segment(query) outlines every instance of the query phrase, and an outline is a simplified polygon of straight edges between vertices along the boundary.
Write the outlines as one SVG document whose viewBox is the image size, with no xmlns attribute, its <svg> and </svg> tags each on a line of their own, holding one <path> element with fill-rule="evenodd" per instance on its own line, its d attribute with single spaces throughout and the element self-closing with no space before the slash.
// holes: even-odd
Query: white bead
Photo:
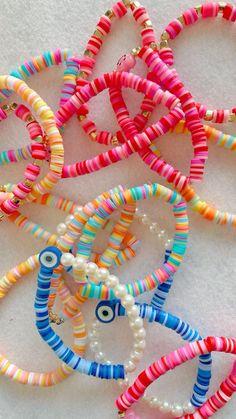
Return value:
<svg viewBox="0 0 236 419">
<path fill-rule="evenodd" d="M 109 360 L 105 360 L 105 364 L 107 365 L 111 365 L 111 361 Z"/>
<path fill-rule="evenodd" d="M 66 233 L 67 229 L 67 228 L 66 224 L 62 223 L 59 223 L 57 226 L 56 230 L 59 236 L 64 235 Z"/>
<path fill-rule="evenodd" d="M 152 397 L 148 400 L 149 402 L 149 406 L 152 408 L 160 407 L 161 403 L 156 397 Z"/>
<path fill-rule="evenodd" d="M 114 275 L 109 275 L 108 280 L 107 278 L 106 285 L 110 288 L 116 288 L 119 283 L 119 279 Z"/>
<path fill-rule="evenodd" d="M 172 247 L 173 243 L 173 239 L 168 239 L 165 243 L 165 248 L 168 249 Z"/>
<path fill-rule="evenodd" d="M 130 360 L 134 362 L 135 362 L 139 361 L 142 357 L 143 356 L 143 352 L 141 351 L 139 351 L 135 350 L 137 351 L 132 351 L 130 354 Z"/>
<path fill-rule="evenodd" d="M 160 230 L 160 232 L 158 234 L 158 238 L 161 239 L 166 239 L 167 238 L 166 235 L 166 231 L 164 230 Z"/>
<path fill-rule="evenodd" d="M 93 330 L 89 332 L 89 338 L 92 342 L 92 340 L 97 340 L 100 336 L 100 334 L 98 330 Z"/>
<path fill-rule="evenodd" d="M 136 207 L 135 212 L 135 218 L 140 218 L 142 215 L 142 213 L 138 207 Z"/>
<path fill-rule="evenodd" d="M 90 347 L 93 352 L 100 351 L 101 349 L 101 345 L 99 341 L 93 340 L 95 341 L 90 342 Z"/>
<path fill-rule="evenodd" d="M 189 400 L 188 402 L 184 403 L 183 407 L 184 411 L 184 413 L 185 413 L 189 414 L 194 413 L 195 409 L 195 408 Z"/>
<path fill-rule="evenodd" d="M 133 306 L 128 308 L 127 311 L 127 315 L 129 318 L 134 320 L 135 319 L 138 317 L 139 317 L 139 309 L 137 305 L 135 305 Z"/>
<path fill-rule="evenodd" d="M 141 220 L 144 226 L 145 225 L 150 225 L 151 222 L 147 214 L 143 214 Z"/>
<path fill-rule="evenodd" d="M 64 253 L 61 257 L 61 261 L 62 265 L 66 267 L 71 266 L 74 260 L 74 256 L 70 253 Z"/>
<path fill-rule="evenodd" d="M 137 330 L 134 334 L 134 336 L 135 340 L 139 341 L 145 338 L 146 336 L 146 332 L 144 328 L 143 329 Z"/>
<path fill-rule="evenodd" d="M 127 293 L 126 288 L 124 285 L 120 284 L 119 284 L 115 287 L 114 292 L 116 296 L 116 297 L 120 298 L 124 297 Z"/>
<path fill-rule="evenodd" d="M 138 318 L 133 321 L 132 323 L 132 327 L 135 331 L 139 330 L 142 330 L 143 328 L 143 321 L 142 319 L 138 317 Z"/>
<path fill-rule="evenodd" d="M 103 362 L 104 362 L 104 353 L 101 351 L 100 351 L 96 353 L 95 356 L 95 360 L 100 363 Z"/>
<path fill-rule="evenodd" d="M 96 264 L 92 262 L 90 262 L 86 264 L 86 273 L 89 275 L 94 275 L 98 272 L 98 268 Z"/>
<path fill-rule="evenodd" d="M 151 233 L 155 234 L 159 232 L 159 227 L 157 223 L 155 222 L 151 224 L 149 228 Z"/>
<path fill-rule="evenodd" d="M 100 329 L 100 323 L 96 318 L 92 321 L 91 328 L 95 331 L 96 329 L 96 331 Z"/>
<path fill-rule="evenodd" d="M 184 413 L 183 408 L 182 406 L 176 403 L 176 405 L 175 403 L 172 407 L 172 414 L 176 417 L 181 417 L 183 414 Z"/>
<path fill-rule="evenodd" d="M 78 269 L 79 269 L 83 270 L 85 267 L 85 262 L 83 258 L 81 257 L 76 257 L 73 262 L 73 268 Z"/>
<path fill-rule="evenodd" d="M 146 345 L 146 341 L 145 340 L 141 340 L 139 341 L 134 343 L 134 348 L 137 349 L 145 349 Z"/>
<path fill-rule="evenodd" d="M 74 217 L 71 213 L 71 215 L 68 215 L 65 219 L 65 223 L 66 225 L 70 224 L 71 220 L 72 221 Z"/>
<path fill-rule="evenodd" d="M 171 410 L 171 405 L 166 401 L 165 401 L 161 403 L 160 407 L 160 411 L 164 413 L 169 413 Z"/>
<path fill-rule="evenodd" d="M 134 301 L 135 301 L 133 297 L 131 295 L 127 294 L 122 300 L 122 306 L 125 308 L 129 308 L 133 306 L 134 305 Z"/>
<path fill-rule="evenodd" d="M 98 276 L 101 281 L 105 281 L 108 277 L 109 275 L 109 271 L 105 268 L 100 268 L 98 274 Z"/>
<path fill-rule="evenodd" d="M 135 364 L 130 360 L 126 362 L 125 361 L 124 367 L 126 372 L 133 372 L 136 368 Z"/>
</svg>

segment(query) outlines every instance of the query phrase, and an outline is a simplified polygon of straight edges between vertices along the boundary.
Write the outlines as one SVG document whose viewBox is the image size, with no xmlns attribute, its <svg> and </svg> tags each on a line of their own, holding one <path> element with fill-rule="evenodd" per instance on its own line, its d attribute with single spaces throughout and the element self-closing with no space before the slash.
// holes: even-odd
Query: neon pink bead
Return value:
<svg viewBox="0 0 236 419">
<path fill-rule="evenodd" d="M 6 119 L 7 117 L 7 115 L 5 111 L 0 107 L 0 121 Z"/>
<path fill-rule="evenodd" d="M 129 72 L 132 68 L 134 68 L 136 64 L 136 60 L 134 56 L 135 55 L 129 54 L 125 54 L 118 60 L 117 64 L 116 71 L 125 71 Z"/>
<path fill-rule="evenodd" d="M 5 200 L 1 205 L 1 211 L 5 213 L 7 215 L 11 214 L 13 212 L 19 208 L 19 204 L 14 203 L 9 199 Z"/>
<path fill-rule="evenodd" d="M 38 175 L 39 175 L 40 171 L 40 167 L 36 165 L 32 164 L 29 164 L 26 169 L 24 173 L 25 178 L 33 182 L 34 182 Z"/>
<path fill-rule="evenodd" d="M 177 19 L 174 19 L 166 28 L 165 30 L 169 35 L 171 39 L 173 39 L 180 33 L 183 28 L 183 27 L 182 23 Z"/>
<path fill-rule="evenodd" d="M 46 149 L 44 144 L 40 143 L 33 143 L 31 147 L 32 153 L 32 157 L 35 159 L 44 160 L 46 157 Z"/>
<path fill-rule="evenodd" d="M 155 43 L 156 41 L 156 39 L 153 28 L 145 28 L 141 30 L 142 44 L 144 46 L 148 46 L 152 43 Z"/>
<path fill-rule="evenodd" d="M 190 25 L 196 22 L 199 18 L 198 14 L 195 8 L 188 8 L 183 14 L 184 21 L 186 25 Z"/>
<path fill-rule="evenodd" d="M 93 35 L 92 35 L 89 40 L 87 44 L 87 45 L 86 49 L 92 52 L 92 54 L 96 56 L 98 53 L 103 43 L 102 39 Z M 90 73 L 91 75 L 91 72 Z"/>
<path fill-rule="evenodd" d="M 218 15 L 219 9 L 219 4 L 217 3 L 203 3 L 202 6 L 201 10 L 202 18 L 216 17 Z"/>
<path fill-rule="evenodd" d="M 30 115 L 31 117 L 31 113 L 27 107 L 21 104 L 22 105 L 18 105 L 15 111 L 15 115 L 23 121 L 27 121 L 26 120 Z"/>
<path fill-rule="evenodd" d="M 120 18 L 124 16 L 127 12 L 127 9 L 122 1 L 119 1 L 113 5 L 112 10 L 116 17 Z"/>
<path fill-rule="evenodd" d="M 38 137 L 43 136 L 43 133 L 41 128 L 37 121 L 34 121 L 27 124 L 27 127 L 31 140 L 33 140 Z"/>
<path fill-rule="evenodd" d="M 167 65 L 172 66 L 174 63 L 174 59 L 172 49 L 169 47 L 164 48 L 160 49 L 159 53 L 160 57 Z"/>
<path fill-rule="evenodd" d="M 236 20 L 236 6 L 235 6 L 231 4 L 227 4 L 225 8 L 224 9 L 223 14 L 223 18 L 224 18 L 232 22 L 235 22 Z"/>
</svg>

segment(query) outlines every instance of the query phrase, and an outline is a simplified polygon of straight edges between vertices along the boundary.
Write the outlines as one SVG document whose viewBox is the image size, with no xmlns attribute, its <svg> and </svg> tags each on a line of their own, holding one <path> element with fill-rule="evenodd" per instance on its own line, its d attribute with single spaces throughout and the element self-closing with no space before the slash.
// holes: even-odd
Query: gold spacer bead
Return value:
<svg viewBox="0 0 236 419">
<path fill-rule="evenodd" d="M 27 125 L 28 124 L 35 121 L 35 117 L 34 119 L 33 115 L 29 115 L 26 120 Z"/>
<path fill-rule="evenodd" d="M 97 133 L 96 132 L 92 132 L 90 135 L 90 136 L 93 142 L 94 140 L 95 142 L 97 135 Z"/>
<path fill-rule="evenodd" d="M 7 190 L 6 191 L 6 186 L 4 185 L 0 185 L 0 192 L 6 192 Z"/>
<path fill-rule="evenodd" d="M 15 111 L 15 110 L 18 106 L 18 104 L 14 102 L 10 105 L 10 109 L 13 111 Z"/>
<path fill-rule="evenodd" d="M 232 113 L 232 114 L 229 115 L 228 120 L 230 122 L 235 122 L 236 120 L 236 115 Z"/>
<path fill-rule="evenodd" d="M 103 34 L 97 29 L 93 32 L 93 36 L 94 36 L 101 39 L 103 36 Z"/>
<path fill-rule="evenodd" d="M 111 144 L 114 146 L 118 146 L 119 144 L 118 138 L 115 136 L 114 135 L 111 141 Z"/>
<path fill-rule="evenodd" d="M 209 121 L 211 121 L 213 116 L 213 111 L 209 110 L 206 112 L 205 118 L 204 116 L 204 120 Z"/>
<path fill-rule="evenodd" d="M 222 13 L 223 13 L 225 8 L 227 4 L 226 2 L 219 2 L 219 12 Z"/>
<path fill-rule="evenodd" d="M 11 199 L 12 202 L 16 204 L 19 204 L 20 202 L 19 198 L 18 198 L 15 196 L 14 195 Z"/>
<path fill-rule="evenodd" d="M 158 50 L 158 44 L 154 42 L 151 42 L 149 46 L 151 48 L 154 50 Z"/>
<path fill-rule="evenodd" d="M 185 23 L 184 18 L 182 14 L 181 16 L 177 17 L 177 19 L 183 26 Z"/>
<path fill-rule="evenodd" d="M 84 115 L 79 115 L 78 117 L 79 121 L 82 121 L 86 119 L 86 116 Z"/>
<path fill-rule="evenodd" d="M 148 28 L 152 27 L 152 23 L 151 20 L 148 20 L 144 22 L 144 28 Z"/>
<path fill-rule="evenodd" d="M 85 50 L 84 52 L 84 56 L 87 56 L 92 57 L 95 55 L 89 50 Z"/>
<path fill-rule="evenodd" d="M 43 161 L 39 159 L 35 159 L 33 162 L 34 165 L 41 167 L 43 163 Z"/>
<path fill-rule="evenodd" d="M 105 13 L 105 17 L 106 16 L 110 19 L 114 17 L 114 15 L 113 11 L 109 9 L 109 11 L 108 9 Z"/>
<path fill-rule="evenodd" d="M 125 418 L 125 412 L 119 411 L 118 412 L 118 418 Z"/>
<path fill-rule="evenodd" d="M 162 40 L 160 43 L 160 47 L 161 49 L 164 48 L 168 47 L 169 45 L 167 40 Z"/>
<path fill-rule="evenodd" d="M 4 213 L 0 211 L 0 222 L 4 219 L 5 215 Z"/>
<path fill-rule="evenodd" d="M 50 323 L 54 323 L 58 325 L 62 324 L 63 322 L 64 324 L 64 319 L 61 318 L 56 314 L 51 311 L 49 313 L 49 319 Z"/>
<path fill-rule="evenodd" d="M 83 71 L 79 71 L 78 76 L 79 77 L 84 79 L 87 78 L 87 74 Z"/>
<path fill-rule="evenodd" d="M 122 0 L 124 4 L 127 8 L 130 7 L 131 3 L 131 0 Z"/>
<path fill-rule="evenodd" d="M 33 182 L 29 181 L 31 180 L 26 179 L 24 182 L 24 185 L 27 187 L 32 188 L 33 186 Z"/>
<path fill-rule="evenodd" d="M 201 14 L 202 6 L 203 5 L 198 5 L 194 7 L 194 8 L 198 14 L 199 16 Z"/>
<path fill-rule="evenodd" d="M 134 8 L 138 8 L 142 5 L 137 1 L 133 1 L 131 4 L 132 7 Z"/>
<path fill-rule="evenodd" d="M 152 112 L 147 111 L 143 111 L 142 114 L 143 116 L 147 118 L 150 117 L 151 113 Z"/>
<path fill-rule="evenodd" d="M 131 50 L 131 54 L 135 56 L 136 56 L 140 53 L 141 49 L 140 47 L 136 47 L 138 48 L 134 48 Z"/>
<path fill-rule="evenodd" d="M 164 41 L 171 39 L 170 38 L 170 36 L 168 32 L 166 31 L 164 31 L 161 35 L 161 40 Z"/>
</svg>

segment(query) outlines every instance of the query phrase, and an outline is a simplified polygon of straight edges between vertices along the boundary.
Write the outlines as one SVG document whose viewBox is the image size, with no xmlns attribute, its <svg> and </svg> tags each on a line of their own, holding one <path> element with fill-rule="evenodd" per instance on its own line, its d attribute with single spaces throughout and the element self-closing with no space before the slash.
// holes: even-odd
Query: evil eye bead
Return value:
<svg viewBox="0 0 236 419">
<path fill-rule="evenodd" d="M 96 309 L 96 316 L 99 321 L 103 323 L 109 323 L 113 321 L 115 317 L 115 313 L 113 308 L 108 304 L 101 303 L 103 304 L 100 305 L 99 303 Z"/>
<path fill-rule="evenodd" d="M 53 269 L 55 269 L 60 263 L 61 254 L 60 250 L 55 247 L 52 246 L 45 249 L 40 253 L 39 258 L 40 265 L 46 268 Z"/>
</svg>

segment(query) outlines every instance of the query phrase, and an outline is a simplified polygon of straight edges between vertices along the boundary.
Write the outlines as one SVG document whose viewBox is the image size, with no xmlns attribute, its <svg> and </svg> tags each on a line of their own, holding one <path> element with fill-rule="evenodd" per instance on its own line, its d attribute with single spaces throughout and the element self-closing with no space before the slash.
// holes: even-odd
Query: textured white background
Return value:
<svg viewBox="0 0 236 419">
<path fill-rule="evenodd" d="M 210 334 L 235 336 L 235 230 L 213 225 L 190 212 L 190 240 L 185 260 L 175 278 L 175 284 L 166 306 L 168 310 L 184 318 L 204 336 Z M 61 47 L 70 47 L 74 53 L 81 53 L 100 15 L 112 5 L 110 0 L 94 1 L 53 0 L 36 2 L 32 0 L 1 0 L 0 28 L 1 44 L 1 60 L 0 73 L 5 74 L 25 60 L 46 50 Z M 219 20 L 201 22 L 187 30 L 173 42 L 177 70 L 196 99 L 205 103 L 210 107 L 235 107 L 236 88 L 235 79 L 236 58 L 235 53 L 236 30 L 235 25 Z M 53 388 L 47 389 L 25 387 L 1 377 L 0 384 L 0 418 L 77 418 L 95 418 L 111 419 L 116 417 L 114 401 L 119 392 L 115 382 L 103 382 L 75 374 L 65 382 Z M 22 368 L 37 371 L 47 370 L 59 364 L 54 356 L 40 339 L 34 326 L 33 301 L 36 283 L 36 273 L 22 280 L 0 305 L 0 351 Z M 129 160 L 83 178 L 61 182 L 56 190 L 83 203 L 118 183 L 131 186 L 150 180 L 163 182 L 144 165 L 137 156 L 132 156 Z M 235 154 L 210 145 L 209 159 L 204 183 L 195 187 L 201 196 L 222 209 L 234 211 L 236 207 L 235 182 Z M 121 55 L 140 43 L 139 32 L 129 15 L 115 25 L 97 61 L 96 76 L 113 68 Z M 19 262 L 41 249 L 42 245 L 7 223 L 1 225 L 1 240 L 0 257 L 2 274 Z M 135 224 L 132 229 L 142 240 L 143 245 L 137 258 L 117 272 L 124 281 L 144 275 L 159 265 L 162 259 L 163 250 L 145 228 Z M 163 379 L 154 386 L 159 397 L 174 401 L 184 401 L 189 398 L 196 371 L 196 362 L 191 362 Z M 93 156 L 104 148 L 88 141 L 74 119 L 69 123 L 64 136 L 66 163 Z M 147 330 L 148 349 L 140 368 L 182 344 L 181 339 L 157 325 L 148 325 Z M 158 36 L 165 25 L 189 6 L 196 5 L 192 0 L 145 0 Z M 125 321 L 117 320 L 113 328 L 105 326 L 103 335 L 107 353 L 117 361 L 123 361 L 131 344 L 128 327 Z M 32 78 L 29 82 L 56 111 L 61 86 L 62 68 L 53 69 Z M 189 138 L 167 135 L 158 142 L 165 156 L 186 171 L 192 150 Z M 2 149 L 28 142 L 23 125 L 12 117 L 6 122 L 2 123 L 0 136 Z M 105 94 L 92 102 L 92 112 L 100 128 L 116 128 L 116 123 Z M 172 234 L 173 224 L 170 208 L 152 200 L 140 206 Z M 41 222 L 53 232 L 64 215 L 54 210 L 38 209 L 34 207 L 23 208 L 23 212 L 31 215 L 34 220 Z M 233 356 L 214 355 L 212 392 L 232 367 Z M 19 180 L 23 171 L 24 164 L 2 170 L 0 183 Z M 221 418 L 236 418 L 236 398 L 216 417 Z M 160 413 L 148 410 L 140 403 L 137 408 L 144 418 L 161 418 Z M 87 304 L 83 311 L 89 324 L 94 314 L 94 304 Z M 130 103 L 137 111 L 141 98 L 126 91 Z M 64 324 L 61 329 L 66 342 L 71 343 L 71 329 Z M 236 133 L 234 124 L 223 127 L 226 132 Z M 138 64 L 137 72 L 145 75 L 145 68 Z"/>
</svg>

